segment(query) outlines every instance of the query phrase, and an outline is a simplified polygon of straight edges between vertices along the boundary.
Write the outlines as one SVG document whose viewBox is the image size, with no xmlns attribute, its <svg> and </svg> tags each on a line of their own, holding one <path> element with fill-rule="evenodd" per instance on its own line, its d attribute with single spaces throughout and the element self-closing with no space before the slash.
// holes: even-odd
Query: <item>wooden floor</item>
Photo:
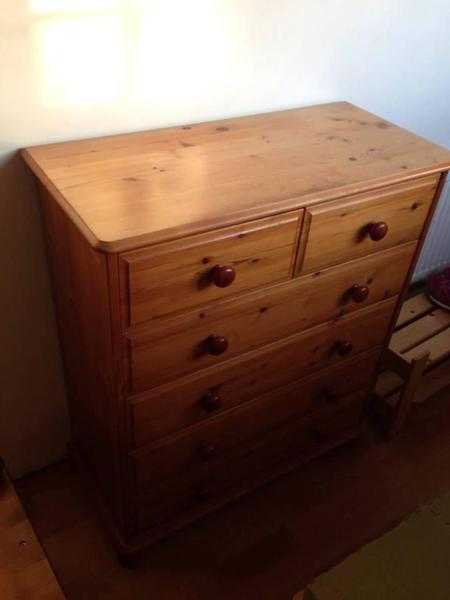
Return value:
<svg viewBox="0 0 450 600">
<path fill-rule="evenodd" d="M 17 488 L 67 597 L 73 600 L 145 600 L 219 600 L 223 599 L 252 600 L 289 600 L 319 573 L 335 564 L 351 552 L 390 529 L 418 506 L 450 489 L 450 389 L 447 388 L 424 404 L 415 406 L 408 425 L 397 438 L 388 442 L 371 433 L 244 498 L 148 550 L 141 565 L 133 572 L 122 569 L 117 563 L 95 514 L 81 488 L 77 476 L 65 462 L 18 482 Z"/>
<path fill-rule="evenodd" d="M 44 553 L 23 510 L 13 486 L 0 464 L 0 600 L 63 600 L 63 594 L 48 563 Z"/>
</svg>

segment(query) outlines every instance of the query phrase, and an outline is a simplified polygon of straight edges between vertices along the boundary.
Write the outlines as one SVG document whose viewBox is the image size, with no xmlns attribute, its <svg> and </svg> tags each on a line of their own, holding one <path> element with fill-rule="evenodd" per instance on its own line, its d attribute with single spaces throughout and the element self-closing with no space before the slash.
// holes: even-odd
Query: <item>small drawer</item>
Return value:
<svg viewBox="0 0 450 600">
<path fill-rule="evenodd" d="M 340 200 L 310 208 L 306 212 L 301 245 L 304 257 L 300 260 L 299 271 L 306 272 L 314 271 L 330 265 L 337 264 L 404 243 L 415 240 L 419 238 L 431 204 L 436 193 L 439 177 L 435 175 L 426 178 L 389 187 L 380 191 L 358 195 L 350 199 Z"/>
<path fill-rule="evenodd" d="M 158 388 L 143 398 L 133 401 L 130 407 L 133 436 L 132 445 L 139 447 L 214 417 L 266 393 L 286 382 L 285 376 L 277 377 L 279 371 L 269 368 L 266 376 L 258 376 L 258 370 L 261 365 L 261 359 L 255 359 L 224 369 L 218 369 L 196 378 L 189 378 Z M 308 408 L 312 398 L 319 398 L 319 392 L 324 392 L 323 397 L 332 400 L 334 396 L 343 396 L 357 389 L 362 389 L 370 379 L 379 358 L 381 352 L 377 349 L 364 352 L 358 357 L 352 357 L 341 364 L 323 370 L 286 388 L 286 393 L 283 397 L 288 409 L 292 408 L 298 412 L 300 408 L 298 401 L 300 395 L 307 397 L 303 406 Z"/>
<path fill-rule="evenodd" d="M 295 258 L 297 236 L 303 212 L 298 210 L 292 212 L 172 242 L 127 253 L 121 255 L 122 275 L 122 284 L 125 290 L 125 325 L 132 325 L 224 298 L 237 293 L 264 285 L 285 280 L 291 277 Z"/>
<path fill-rule="evenodd" d="M 213 366 L 268 344 L 325 322 L 332 321 L 367 306 L 398 294 L 402 287 L 415 247 L 415 243 L 353 263 L 333 268 L 258 292 L 156 323 L 141 333 L 130 336 L 129 345 L 131 373 L 130 394 L 136 394 L 194 372 Z"/>
<path fill-rule="evenodd" d="M 241 446 L 284 422 L 304 415 L 312 410 L 325 409 L 332 413 L 338 408 L 341 396 L 360 388 L 361 384 L 366 387 L 372 383 L 376 360 L 373 354 L 369 360 L 365 357 L 353 364 L 353 373 L 348 363 L 344 369 L 328 370 L 322 371 L 316 376 L 302 380 L 284 388 L 270 392 L 250 402 L 173 436 L 138 450 L 133 455 L 136 467 L 137 486 L 141 491 L 160 481 L 179 476 L 191 470 L 201 469 L 215 462 L 219 462 L 241 452 Z M 362 373 L 357 368 L 365 369 Z"/>
<path fill-rule="evenodd" d="M 327 407 L 296 418 L 292 418 L 278 426 L 274 426 L 265 434 L 250 441 L 239 448 L 235 455 L 221 462 L 210 463 L 203 468 L 184 472 L 181 477 L 174 477 L 165 481 L 156 480 L 153 484 L 139 490 L 136 499 L 139 529 L 155 527 L 167 521 L 187 522 L 210 508 L 214 508 L 276 476 L 285 472 L 291 468 L 299 465 L 360 434 L 364 407 L 367 391 L 358 391 L 340 399 L 331 410 Z"/>
</svg>

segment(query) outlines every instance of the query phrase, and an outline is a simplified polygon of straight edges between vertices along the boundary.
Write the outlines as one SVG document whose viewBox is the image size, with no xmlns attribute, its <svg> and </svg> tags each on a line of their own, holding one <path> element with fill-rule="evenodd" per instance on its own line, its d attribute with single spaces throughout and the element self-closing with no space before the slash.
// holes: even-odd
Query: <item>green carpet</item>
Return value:
<svg viewBox="0 0 450 600">
<path fill-rule="evenodd" d="M 449 494 L 418 510 L 392 531 L 364 547 L 333 569 L 319 577 L 308 589 L 304 600 L 450 600 L 450 494 Z"/>
</svg>

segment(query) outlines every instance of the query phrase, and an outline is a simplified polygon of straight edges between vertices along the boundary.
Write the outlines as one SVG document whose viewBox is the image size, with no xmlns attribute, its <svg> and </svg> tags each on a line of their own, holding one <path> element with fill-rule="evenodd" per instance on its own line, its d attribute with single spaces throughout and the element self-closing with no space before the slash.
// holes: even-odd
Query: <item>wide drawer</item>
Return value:
<svg viewBox="0 0 450 600">
<path fill-rule="evenodd" d="M 292 419 L 254 439 L 245 446 L 240 446 L 236 455 L 218 463 L 211 463 L 203 468 L 184 473 L 182 477 L 175 477 L 164 482 L 157 481 L 153 486 L 141 489 L 136 497 L 137 513 L 137 525 L 140 529 L 156 527 L 166 522 L 173 526 L 185 523 L 272 478 L 317 456 L 359 434 L 366 396 L 366 391 L 354 393 L 341 399 L 336 405 Z"/>
<path fill-rule="evenodd" d="M 221 303 L 152 325 L 147 331 L 130 336 L 131 393 L 138 393 L 176 378 L 222 362 L 263 345 L 353 312 L 359 309 L 396 295 L 400 292 L 416 246 L 415 242 L 357 261 L 310 275 L 229 301 Z M 222 353 L 216 354 L 210 344 L 213 339 L 225 340 L 227 347 Z"/>
<path fill-rule="evenodd" d="M 295 258 L 297 236 L 303 214 L 302 209 L 288 213 L 179 240 L 127 253 L 121 255 L 122 275 L 122 286 L 124 290 L 124 317 L 126 325 L 133 325 L 168 314 L 214 301 L 242 291 L 285 280 L 291 277 Z"/>
<path fill-rule="evenodd" d="M 241 446 L 258 436 L 293 418 L 298 418 L 309 412 L 329 406 L 331 411 L 338 407 L 340 398 L 358 389 L 367 388 L 372 382 L 379 352 L 374 352 L 340 368 L 328 369 L 291 385 L 271 392 L 235 409 L 137 451 L 133 455 L 136 467 L 136 477 L 138 490 L 143 490 L 157 482 L 163 481 L 223 460 L 237 453 L 241 453 Z"/>
<path fill-rule="evenodd" d="M 363 194 L 310 208 L 306 212 L 301 245 L 304 249 L 303 260 L 300 260 L 300 271 L 311 272 L 326 266 L 340 263 L 407 242 L 418 239 L 420 235 L 431 204 L 434 198 L 439 179 L 437 174 L 423 179 L 392 186 L 377 192 Z"/>
<path fill-rule="evenodd" d="M 262 359 L 254 359 L 243 364 L 209 372 L 201 377 L 171 384 L 157 389 L 151 394 L 133 401 L 130 406 L 131 416 L 132 446 L 139 447 L 191 426 L 208 420 L 255 398 L 261 396 L 283 384 L 289 383 L 289 377 L 301 374 L 290 371 L 288 375 L 276 368 L 266 368 L 267 376 L 259 375 Z M 307 397 L 303 406 L 308 407 L 312 397 L 317 397 L 319 392 L 328 389 L 332 395 L 342 396 L 362 387 L 369 381 L 381 351 L 377 349 L 367 351 L 357 357 L 350 357 L 338 365 L 323 370 L 298 382 L 287 393 L 292 396 L 292 402 L 286 397 L 289 409 L 300 410 L 299 401 L 300 394 Z M 263 362 L 271 365 L 271 359 L 266 357 Z"/>
</svg>

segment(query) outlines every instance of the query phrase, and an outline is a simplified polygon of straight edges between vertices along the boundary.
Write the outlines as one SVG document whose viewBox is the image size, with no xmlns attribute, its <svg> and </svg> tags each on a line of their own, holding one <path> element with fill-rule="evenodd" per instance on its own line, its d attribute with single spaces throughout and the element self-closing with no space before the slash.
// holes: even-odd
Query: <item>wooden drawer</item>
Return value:
<svg viewBox="0 0 450 600">
<path fill-rule="evenodd" d="M 136 466 L 137 488 L 142 490 L 160 481 L 181 475 L 192 469 L 200 469 L 214 462 L 220 462 L 226 458 L 241 452 L 241 446 L 254 438 L 291 419 L 300 417 L 312 410 L 316 410 L 328 406 L 332 412 L 339 404 L 339 398 L 359 389 L 369 386 L 372 382 L 379 352 L 373 352 L 351 364 L 347 362 L 344 366 L 326 370 L 288 386 L 274 391 L 196 426 L 137 451 L 133 456 Z"/>
<path fill-rule="evenodd" d="M 363 256 L 419 238 L 438 185 L 439 177 L 435 175 L 421 179 L 396 185 L 377 192 L 363 194 L 310 208 L 306 212 L 301 245 L 304 249 L 303 261 L 299 270 L 306 272 L 314 271 L 326 266 L 336 264 Z"/>
<path fill-rule="evenodd" d="M 153 393 L 135 401 L 130 405 L 133 436 L 132 443 L 136 448 L 188 427 L 212 418 L 268 392 L 286 383 L 286 376 L 277 376 L 280 371 L 266 368 L 267 376 L 257 376 L 262 359 L 258 358 L 226 369 L 217 369 L 194 379 L 189 379 L 156 389 Z M 363 387 L 370 378 L 379 356 L 380 350 L 368 350 L 357 357 L 350 357 L 338 365 L 325 369 L 301 381 L 301 393 L 313 398 L 315 389 L 323 387 L 323 381 L 333 382 L 333 391 L 340 396 Z M 293 384 L 299 389 L 299 381 Z M 300 394 L 293 391 L 294 396 Z M 292 407 L 297 404 L 293 400 Z"/>
<path fill-rule="evenodd" d="M 356 262 L 333 268 L 239 298 L 155 324 L 148 331 L 130 337 L 131 393 L 138 393 L 176 378 L 214 365 L 282 338 L 353 312 L 365 306 L 396 295 L 400 292 L 415 249 L 415 242 Z M 228 347 L 221 355 L 212 354 L 208 341 L 213 335 L 226 339 Z M 367 298 L 351 295 L 355 285 L 358 292 L 368 292 Z"/>
<path fill-rule="evenodd" d="M 125 290 L 125 323 L 133 325 L 171 313 L 207 303 L 260 286 L 285 280 L 291 277 L 295 258 L 297 236 L 303 214 L 302 209 L 284 214 L 255 221 L 128 253 L 121 255 L 123 285 Z"/>
<path fill-rule="evenodd" d="M 324 408 L 285 422 L 253 440 L 244 446 L 239 447 L 239 452 L 226 460 L 209 464 L 200 469 L 185 472 L 182 477 L 176 477 L 163 482 L 158 481 L 144 489 L 140 489 L 136 499 L 139 529 L 143 529 L 161 524 L 168 520 L 185 523 L 210 509 L 214 508 L 276 476 L 311 459 L 359 434 L 361 427 L 361 422 L 367 393 L 363 391 L 354 393 L 340 399 L 335 406 Z"/>
</svg>

